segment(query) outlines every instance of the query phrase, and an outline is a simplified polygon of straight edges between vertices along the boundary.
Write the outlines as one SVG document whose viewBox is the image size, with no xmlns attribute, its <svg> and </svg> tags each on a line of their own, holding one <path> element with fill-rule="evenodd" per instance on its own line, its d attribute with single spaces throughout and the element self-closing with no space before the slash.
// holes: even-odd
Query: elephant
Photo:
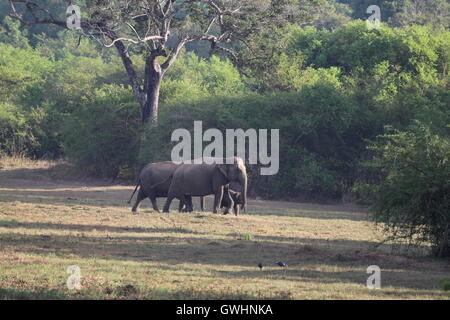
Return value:
<svg viewBox="0 0 450 320">
<path fill-rule="evenodd" d="M 189 206 L 188 211 L 192 211 L 192 203 L 187 203 L 186 195 L 191 196 L 204 196 L 214 194 L 214 199 L 213 214 L 219 211 L 224 193 L 224 187 L 231 182 L 236 182 L 242 185 L 242 206 L 244 209 L 246 204 L 247 182 L 247 174 L 245 165 L 242 159 L 237 157 L 223 159 L 213 158 L 203 158 L 202 163 L 190 163 L 181 164 L 175 171 L 171 180 L 166 202 L 162 211 L 168 213 L 172 199 L 177 198 Z M 224 196 L 228 198 L 229 204 L 234 202 L 227 191 Z"/>
<path fill-rule="evenodd" d="M 153 209 L 159 212 L 156 200 L 157 197 L 166 197 L 169 189 L 172 175 L 179 166 L 179 164 L 176 164 L 170 161 L 163 162 L 151 163 L 144 166 L 140 172 L 137 185 L 128 203 L 130 202 L 139 186 L 140 188 L 137 195 L 136 201 L 132 208 L 132 212 L 136 212 L 141 201 L 147 197 L 151 200 Z M 192 207 L 192 197 L 188 195 L 185 198 L 186 203 L 180 202 L 179 207 L 180 212 L 185 205 Z"/>
</svg>

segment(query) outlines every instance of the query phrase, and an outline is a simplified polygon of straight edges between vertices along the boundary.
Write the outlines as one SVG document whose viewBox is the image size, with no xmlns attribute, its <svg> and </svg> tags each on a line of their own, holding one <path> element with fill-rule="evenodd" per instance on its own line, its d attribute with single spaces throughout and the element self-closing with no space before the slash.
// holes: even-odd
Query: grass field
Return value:
<svg viewBox="0 0 450 320">
<path fill-rule="evenodd" d="M 449 299 L 450 292 L 441 289 L 440 280 L 450 277 L 450 263 L 426 256 L 427 248 L 419 248 L 407 253 L 401 245 L 389 244 L 374 247 L 383 237 L 368 220 L 365 209 L 349 205 L 321 205 L 285 202 L 250 200 L 247 212 L 238 217 L 217 215 L 208 212 L 178 213 L 174 202 L 170 215 L 151 211 L 149 200 L 145 200 L 138 213 L 133 215 L 127 202 L 134 186 L 112 185 L 101 181 L 59 180 L 52 177 L 52 163 L 2 160 L 0 172 L 0 299 L 215 299 Z M 366 270 L 369 265 L 378 265 L 381 269 L 382 290 L 371 290 L 366 287 L 367 274 Z M 69 275 L 67 267 L 77 265 L 81 271 L 81 290 L 68 290 L 66 283 Z M 290 265 L 285 270 L 275 264 L 279 259 Z M 261 271 L 257 266 L 260 261 L 267 266 Z"/>
</svg>

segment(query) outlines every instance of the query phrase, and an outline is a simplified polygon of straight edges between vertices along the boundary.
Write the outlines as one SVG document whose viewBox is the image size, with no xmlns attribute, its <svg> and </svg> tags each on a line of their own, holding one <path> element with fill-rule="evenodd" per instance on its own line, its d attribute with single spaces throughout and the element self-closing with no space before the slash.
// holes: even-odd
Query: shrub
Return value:
<svg viewBox="0 0 450 320">
<path fill-rule="evenodd" d="M 135 163 L 138 151 L 137 141 L 139 124 L 139 109 L 129 89 L 116 85 L 105 85 L 83 98 L 79 109 L 74 111 L 65 121 L 63 131 L 63 145 L 66 155 L 85 171 L 90 174 L 106 177 L 116 177 L 121 167 L 131 166 Z"/>
<path fill-rule="evenodd" d="M 143 162 L 161 161 L 170 159 L 171 149 L 178 142 L 171 142 L 171 133 L 178 128 L 185 128 L 192 133 L 194 120 L 202 120 L 204 131 L 210 128 L 217 128 L 225 133 L 226 128 L 259 129 L 280 129 L 280 172 L 274 176 L 259 176 L 259 165 L 249 165 L 249 193 L 272 198 L 287 197 L 292 198 L 296 197 L 339 196 L 340 190 L 338 184 L 347 172 L 347 162 L 354 161 L 343 135 L 349 127 L 354 106 L 351 100 L 332 83 L 319 82 L 312 86 L 305 86 L 298 93 L 258 94 L 248 94 L 244 96 L 212 96 L 192 101 L 186 101 L 165 105 L 161 110 L 158 125 L 148 129 L 149 142 L 143 147 Z"/>
<path fill-rule="evenodd" d="M 5 154 L 11 155 L 24 153 L 32 147 L 35 143 L 35 139 L 31 133 L 31 129 L 26 120 L 26 117 L 16 105 L 9 103 L 0 103 L 0 151 Z"/>
<path fill-rule="evenodd" d="M 411 243 L 431 242 L 435 255 L 441 257 L 450 255 L 450 140 L 446 137 L 433 134 L 429 128 L 418 123 L 407 132 L 396 131 L 381 136 L 382 141 L 372 145 L 371 149 L 377 153 L 371 163 L 373 167 L 377 168 L 383 173 L 384 177 L 380 183 L 376 203 L 372 208 L 373 218 L 378 223 L 383 223 L 386 231 L 390 233 L 393 239 L 404 239 Z"/>
</svg>

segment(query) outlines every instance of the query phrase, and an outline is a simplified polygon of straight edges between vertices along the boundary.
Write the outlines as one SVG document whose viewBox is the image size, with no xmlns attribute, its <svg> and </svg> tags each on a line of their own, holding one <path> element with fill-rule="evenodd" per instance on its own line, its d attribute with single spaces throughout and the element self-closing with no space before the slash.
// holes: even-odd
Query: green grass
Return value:
<svg viewBox="0 0 450 320">
<path fill-rule="evenodd" d="M 138 214 L 133 215 L 127 202 L 133 186 L 108 185 L 102 182 L 58 181 L 50 179 L 42 169 L 10 168 L 0 171 L 0 299 L 449 299 L 450 292 L 443 290 L 442 279 L 450 277 L 449 262 L 436 260 L 426 255 L 428 248 L 418 248 L 405 254 L 403 245 L 393 244 L 374 247 L 383 237 L 367 219 L 367 215 L 363 209 L 351 206 L 334 206 L 251 200 L 246 214 L 223 216 L 205 212 L 159 214 L 150 209 L 149 201 L 145 200 Z M 380 266 L 382 271 L 382 290 L 368 290 L 366 267 L 374 264 Z M 68 290 L 66 284 L 70 264 L 81 268 L 81 290 Z M 280 259 L 290 266 L 283 270 L 274 263 Z M 257 266 L 260 261 L 267 266 L 261 271 Z"/>
</svg>

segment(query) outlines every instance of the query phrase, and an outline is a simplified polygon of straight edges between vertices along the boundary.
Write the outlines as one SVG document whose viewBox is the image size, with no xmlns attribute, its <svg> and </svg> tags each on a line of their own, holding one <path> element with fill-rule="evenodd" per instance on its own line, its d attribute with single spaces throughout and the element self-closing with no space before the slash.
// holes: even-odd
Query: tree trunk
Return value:
<svg viewBox="0 0 450 320">
<path fill-rule="evenodd" d="M 152 55 L 146 59 L 145 71 L 144 88 L 145 101 L 143 105 L 141 105 L 141 109 L 142 123 L 146 123 L 150 121 L 152 124 L 156 124 L 158 115 L 159 98 L 160 86 L 162 78 L 162 73 L 161 68 L 159 64 L 156 60 L 156 57 Z"/>
<path fill-rule="evenodd" d="M 152 124 L 157 122 L 159 96 L 160 86 L 163 74 L 161 67 L 157 61 L 157 57 L 160 55 L 160 51 L 151 52 L 147 53 L 150 55 L 146 58 L 144 77 L 144 88 L 142 89 L 136 73 L 134 69 L 132 61 L 126 48 L 121 41 L 117 41 L 115 45 L 121 58 L 128 75 L 133 92 L 139 102 L 141 109 L 141 120 L 143 124 L 147 123 L 151 120 Z"/>
<path fill-rule="evenodd" d="M 161 72 L 161 68 L 154 55 L 150 55 L 146 60 L 144 79 L 144 90 L 143 92 L 144 98 L 141 104 L 141 115 L 142 129 L 140 138 L 138 160 L 138 171 L 139 173 L 147 161 L 144 156 L 144 147 L 148 142 L 147 130 L 149 125 L 154 127 L 157 123 L 158 117 L 159 95 L 161 82 L 163 73 Z"/>
<path fill-rule="evenodd" d="M 146 132 L 148 125 L 156 125 L 158 117 L 159 95 L 161 81 L 164 73 L 162 70 L 160 65 L 157 60 L 158 56 L 162 55 L 161 50 L 149 51 L 145 62 L 144 79 L 143 89 L 134 68 L 132 61 L 126 48 L 121 41 L 117 41 L 115 45 L 121 58 L 128 75 L 133 92 L 139 103 L 141 111 L 141 117 L 142 129 L 139 144 L 138 163 L 138 167 L 136 171 L 136 177 L 138 177 L 139 173 L 146 161 L 145 157 L 143 155 L 144 146 L 148 143 L 148 138 Z"/>
<path fill-rule="evenodd" d="M 125 46 L 121 41 L 117 41 L 115 44 L 117 50 L 122 60 L 122 62 L 128 75 L 130 83 L 133 93 L 141 105 L 141 109 L 145 102 L 145 97 L 141 89 L 139 80 L 133 66 L 133 64 L 128 52 Z"/>
</svg>

